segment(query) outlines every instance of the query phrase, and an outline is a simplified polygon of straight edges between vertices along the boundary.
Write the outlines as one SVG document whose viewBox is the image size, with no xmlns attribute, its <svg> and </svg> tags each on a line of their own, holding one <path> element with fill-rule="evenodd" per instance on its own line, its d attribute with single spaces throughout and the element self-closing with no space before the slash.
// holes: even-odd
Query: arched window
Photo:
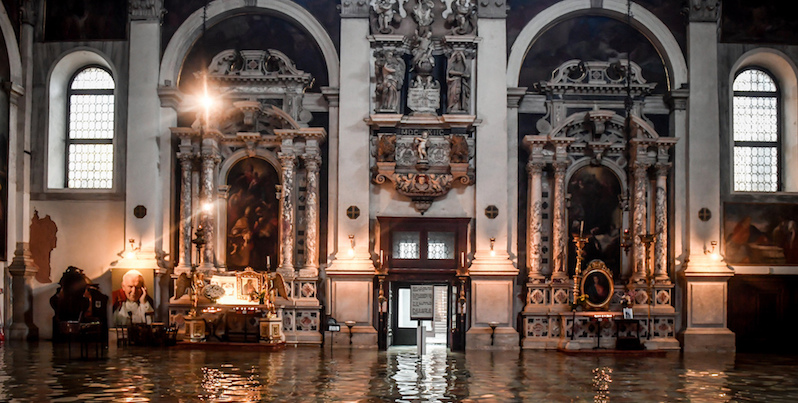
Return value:
<svg viewBox="0 0 798 403">
<path fill-rule="evenodd" d="M 114 81 L 109 71 L 97 66 L 88 66 L 78 71 L 70 81 L 67 93 L 67 125 L 65 171 L 65 182 L 67 188 L 102 189 L 109 189 L 113 187 L 114 149 L 114 122 L 115 118 L 114 101 Z"/>
<path fill-rule="evenodd" d="M 733 88 L 734 191 L 749 192 L 776 192 L 781 190 L 780 110 L 780 93 L 777 83 L 769 73 L 761 69 L 752 68 L 741 71 L 735 78 Z"/>
</svg>

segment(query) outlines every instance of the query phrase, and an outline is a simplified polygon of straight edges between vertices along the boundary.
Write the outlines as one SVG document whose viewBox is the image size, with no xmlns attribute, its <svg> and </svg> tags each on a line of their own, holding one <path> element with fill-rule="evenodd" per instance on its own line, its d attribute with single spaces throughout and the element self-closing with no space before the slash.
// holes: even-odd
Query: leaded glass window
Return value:
<svg viewBox="0 0 798 403">
<path fill-rule="evenodd" d="M 427 258 L 431 260 L 435 260 L 454 259 L 455 237 L 454 232 L 428 232 L 428 241 Z"/>
<path fill-rule="evenodd" d="M 419 259 L 420 253 L 420 232 L 412 232 L 398 231 L 393 233 L 393 255 L 395 259 Z"/>
<path fill-rule="evenodd" d="M 68 90 L 66 156 L 66 184 L 68 188 L 109 189 L 113 186 L 114 149 L 113 145 L 115 120 L 114 99 L 114 90 L 115 86 L 112 76 L 105 70 L 99 67 L 91 66 L 78 71 L 72 79 Z"/>
<path fill-rule="evenodd" d="M 734 190 L 745 192 L 776 192 L 780 189 L 779 107 L 779 91 L 775 81 L 767 72 L 759 69 L 748 69 L 738 74 L 733 84 Z"/>
</svg>

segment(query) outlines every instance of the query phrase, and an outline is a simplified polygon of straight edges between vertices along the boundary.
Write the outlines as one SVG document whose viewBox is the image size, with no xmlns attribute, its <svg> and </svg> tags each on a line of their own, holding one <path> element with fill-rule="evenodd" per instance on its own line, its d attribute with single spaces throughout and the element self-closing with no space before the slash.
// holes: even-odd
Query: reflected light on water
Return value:
<svg viewBox="0 0 798 403">
<path fill-rule="evenodd" d="M 449 352 L 444 347 L 432 346 L 424 357 L 417 357 L 415 347 L 390 348 L 387 352 L 365 349 L 293 348 L 273 352 L 244 347 L 217 350 L 155 349 L 111 346 L 102 360 L 82 360 L 69 356 L 66 345 L 38 344 L 6 344 L 0 347 L 0 401 L 41 402 L 93 402 L 98 401 L 151 402 L 380 402 L 556 402 L 741 401 L 798 402 L 798 367 L 794 357 L 774 355 L 737 355 L 693 358 L 677 353 L 656 357 L 613 355 L 590 355 L 572 356 L 550 351 L 487 351 Z"/>
</svg>

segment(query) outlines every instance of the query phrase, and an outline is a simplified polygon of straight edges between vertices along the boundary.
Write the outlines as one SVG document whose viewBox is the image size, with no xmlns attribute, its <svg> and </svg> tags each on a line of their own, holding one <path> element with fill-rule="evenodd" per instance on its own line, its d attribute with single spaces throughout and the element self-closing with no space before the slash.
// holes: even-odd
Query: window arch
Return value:
<svg viewBox="0 0 798 403">
<path fill-rule="evenodd" d="M 113 188 L 114 154 L 115 99 L 114 94 L 115 84 L 110 72 L 99 66 L 86 66 L 75 73 L 69 83 L 67 91 L 67 113 L 64 182 L 67 188 L 84 189 L 109 189 Z"/>
<path fill-rule="evenodd" d="M 776 192 L 781 190 L 781 163 L 780 92 L 777 82 L 769 72 L 756 66 L 740 71 L 736 76 L 733 83 L 733 137 L 734 191 L 749 192 Z"/>
</svg>

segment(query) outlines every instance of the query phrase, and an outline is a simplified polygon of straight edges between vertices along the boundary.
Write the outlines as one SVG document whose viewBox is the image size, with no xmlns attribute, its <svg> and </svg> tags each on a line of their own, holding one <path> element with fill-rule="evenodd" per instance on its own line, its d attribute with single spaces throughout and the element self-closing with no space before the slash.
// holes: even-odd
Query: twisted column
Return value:
<svg viewBox="0 0 798 403">
<path fill-rule="evenodd" d="M 554 209 L 553 232 L 553 266 L 552 282 L 564 282 L 568 280 L 567 271 L 565 267 L 567 238 L 567 233 L 565 219 L 565 215 L 566 205 L 565 200 L 566 196 L 565 175 L 568 163 L 563 161 L 553 163 L 555 172 L 554 177 Z"/>
<path fill-rule="evenodd" d="M 318 264 L 319 258 L 318 232 L 319 218 L 318 212 L 319 206 L 318 192 L 319 194 L 319 170 L 321 162 L 321 158 L 319 154 L 317 152 L 305 154 L 304 159 L 307 175 L 306 212 L 305 253 L 305 258 L 303 277 L 317 277 L 319 266 Z"/>
<path fill-rule="evenodd" d="M 671 283 L 667 271 L 667 177 L 671 164 L 667 163 L 657 163 L 656 168 L 657 177 L 656 188 L 655 225 L 656 240 L 654 256 L 655 264 L 654 275 L 656 283 Z"/>
<path fill-rule="evenodd" d="M 281 162 L 282 170 L 281 192 L 280 199 L 280 210 L 281 224 L 280 229 L 281 259 L 280 266 L 278 270 L 293 277 L 294 266 L 293 266 L 295 218 L 294 213 L 293 192 L 295 172 L 296 156 L 291 153 L 280 152 L 278 156 Z"/>
<path fill-rule="evenodd" d="M 541 241 L 542 219 L 542 171 L 545 166 L 545 162 L 535 161 L 529 161 L 527 164 L 529 189 L 529 206 L 527 214 L 528 218 L 527 239 L 527 256 L 528 278 L 531 283 L 541 283 L 545 280 L 540 270 L 541 260 Z"/>
</svg>

